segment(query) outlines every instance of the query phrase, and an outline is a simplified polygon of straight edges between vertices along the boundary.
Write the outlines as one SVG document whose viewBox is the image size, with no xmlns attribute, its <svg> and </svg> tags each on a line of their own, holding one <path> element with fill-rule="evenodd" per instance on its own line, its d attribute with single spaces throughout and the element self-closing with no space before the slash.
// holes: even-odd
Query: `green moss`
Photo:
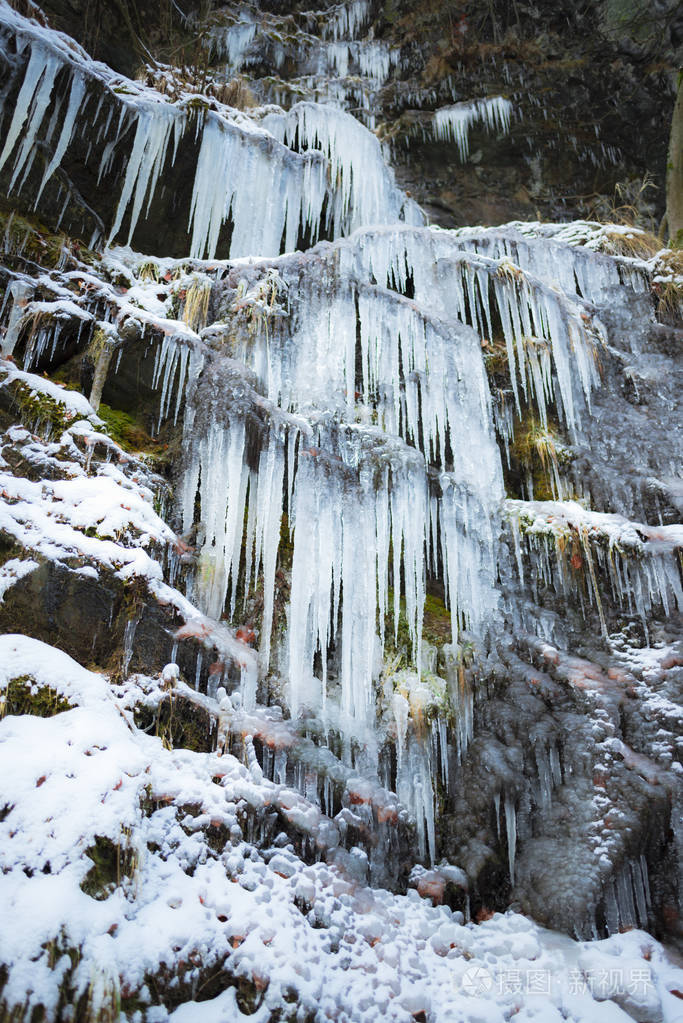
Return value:
<svg viewBox="0 0 683 1023">
<path fill-rule="evenodd" d="M 106 426 L 108 435 L 114 440 L 125 450 L 129 452 L 145 452 L 149 454 L 158 455 L 158 444 L 132 415 L 119 409 L 115 409 L 104 403 L 100 403 L 98 414 Z"/>
<path fill-rule="evenodd" d="M 202 112 L 203 113 L 210 109 L 210 104 L 206 99 L 200 96 L 194 96 L 185 102 L 186 108 L 190 111 Z"/>
<path fill-rule="evenodd" d="M 62 266 L 68 260 L 92 263 L 99 261 L 99 257 L 78 240 L 70 238 L 64 234 L 56 234 L 48 230 L 37 218 L 18 214 L 7 201 L 0 199 L 0 249 L 10 265 L 17 262 L 23 264 L 30 261 L 50 269 Z"/>
<path fill-rule="evenodd" d="M 385 651 L 388 658 L 394 660 L 396 670 L 412 666 L 412 642 L 406 614 L 405 600 L 401 597 L 397 637 L 395 637 L 393 609 L 394 593 L 389 589 L 387 601 L 388 612 L 385 618 Z M 438 647 L 451 642 L 452 636 L 451 613 L 441 598 L 433 594 L 427 594 L 425 598 L 422 635 L 424 641 Z"/>
<path fill-rule="evenodd" d="M 60 435 L 74 419 L 73 413 L 68 410 L 65 404 L 47 394 L 33 391 L 29 386 L 20 381 L 13 381 L 9 386 L 15 404 L 18 409 L 22 423 L 33 432 L 46 434 L 47 436 Z"/>
<path fill-rule="evenodd" d="M 48 718 L 73 708 L 67 699 L 60 695 L 53 689 L 47 686 L 39 686 L 34 679 L 27 675 L 11 679 L 4 690 L 0 690 L 0 718 L 9 715 L 31 715 L 44 718 Z"/>
<path fill-rule="evenodd" d="M 571 462 L 572 453 L 561 441 L 557 425 L 550 421 L 544 428 L 531 412 L 527 412 L 521 422 L 516 426 L 513 440 L 510 446 L 511 469 L 505 471 L 508 495 L 524 498 L 523 485 L 530 478 L 533 485 L 533 495 L 535 500 L 553 500 L 558 498 L 556 480 L 560 475 L 561 467 Z"/>
<path fill-rule="evenodd" d="M 427 594 L 425 600 L 423 626 L 423 638 L 434 645 L 439 646 L 450 642 L 452 638 L 452 630 L 451 615 L 449 610 L 442 599 L 432 594 Z"/>
</svg>

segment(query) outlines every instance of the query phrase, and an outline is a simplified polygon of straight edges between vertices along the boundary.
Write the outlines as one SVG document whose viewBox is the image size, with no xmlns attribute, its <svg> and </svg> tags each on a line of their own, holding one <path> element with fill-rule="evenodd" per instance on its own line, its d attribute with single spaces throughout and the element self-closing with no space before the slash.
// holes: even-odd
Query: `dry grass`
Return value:
<svg viewBox="0 0 683 1023">
<path fill-rule="evenodd" d="M 661 241 L 651 232 L 635 228 L 626 234 L 622 231 L 607 229 L 604 233 L 602 242 L 599 246 L 600 250 L 610 254 L 643 259 L 649 259 L 661 249 Z"/>
</svg>

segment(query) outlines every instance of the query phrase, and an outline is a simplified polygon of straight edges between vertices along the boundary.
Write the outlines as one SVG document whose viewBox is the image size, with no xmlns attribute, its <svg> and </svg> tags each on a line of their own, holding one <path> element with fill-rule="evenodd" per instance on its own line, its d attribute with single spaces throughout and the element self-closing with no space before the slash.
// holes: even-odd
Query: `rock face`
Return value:
<svg viewBox="0 0 683 1023">
<path fill-rule="evenodd" d="M 672 1019 L 683 984 L 655 940 L 680 941 L 682 595 L 680 441 L 682 259 L 641 227 L 583 219 L 560 224 L 512 217 L 588 209 L 579 195 L 590 163 L 595 203 L 645 166 L 623 149 L 625 128 L 601 110 L 607 87 L 582 70 L 598 44 L 616 53 L 641 91 L 629 110 L 648 139 L 650 112 L 671 99 L 662 78 L 678 44 L 676 12 L 661 4 L 661 67 L 642 67 L 655 53 L 638 5 L 590 4 L 570 14 L 567 47 L 560 49 L 561 18 L 520 2 L 486 15 L 421 7 L 414 14 L 360 0 L 311 13 L 289 3 L 162 11 L 122 1 L 125 38 L 104 17 L 95 30 L 88 5 L 11 6 L 0 0 L 2 291 L 0 385 L 0 618 L 2 891 L 23 936 L 0 935 L 1 1010 L 14 1019 L 225 1019 L 499 1019 L 536 1011 L 505 978 L 521 969 L 545 975 L 543 1019 L 597 1020 L 599 1001 L 616 1017 Z M 572 117 L 605 131 L 580 144 L 567 128 Z M 574 160 L 557 165 L 559 107 Z M 610 988 L 596 980 L 606 958 L 623 977 Z M 43 921 L 30 918 L 42 883 L 49 908 Z M 57 28 L 76 32 L 102 64 Z M 524 68 L 525 100 L 510 87 Z M 666 146 L 659 122 L 651 156 Z M 348 968 L 362 980 L 348 993 Z"/>
</svg>

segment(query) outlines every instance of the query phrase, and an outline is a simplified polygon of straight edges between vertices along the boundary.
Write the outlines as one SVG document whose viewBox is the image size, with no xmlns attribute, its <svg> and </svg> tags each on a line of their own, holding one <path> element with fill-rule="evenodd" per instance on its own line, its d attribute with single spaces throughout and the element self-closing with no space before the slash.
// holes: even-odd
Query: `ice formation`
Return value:
<svg viewBox="0 0 683 1023">
<path fill-rule="evenodd" d="M 681 527 L 644 511 L 643 488 L 665 498 L 676 490 L 669 478 L 624 479 L 601 501 L 600 473 L 612 474 L 613 449 L 588 472 L 604 397 L 603 360 L 636 390 L 658 382 L 662 364 L 643 355 L 645 333 L 657 330 L 650 291 L 669 271 L 664 253 L 646 260 L 623 256 L 606 228 L 589 223 L 439 230 L 397 185 L 370 123 L 373 95 L 402 67 L 403 53 L 367 31 L 375 9 L 365 0 L 284 16 L 243 4 L 221 13 L 206 41 L 227 82 L 265 52 L 278 70 L 298 43 L 296 88 L 255 83 L 261 101 L 279 88 L 278 103 L 242 112 L 182 89 L 175 101 L 92 62 L 80 48 L 0 2 L 0 45 L 12 68 L 0 165 L 12 196 L 34 187 L 36 210 L 52 190 L 67 209 L 60 172 L 73 158 L 111 199 L 90 239 L 107 250 L 33 272 L 10 270 L 3 304 L 0 408 L 22 419 L 0 441 L 0 532 L 11 553 L 0 567 L 0 612 L 33 602 L 54 585 L 101 600 L 104 618 L 89 640 L 113 678 L 82 668 L 54 646 L 19 636 L 0 637 L 1 707 L 48 692 L 59 712 L 49 722 L 11 712 L 3 722 L 0 827 L 4 829 L 2 889 L 16 919 L 26 919 L 41 889 L 51 911 L 18 949 L 0 933 L 8 1004 L 43 1004 L 50 1022 L 62 1012 L 56 953 L 74 1004 L 87 995 L 95 1009 L 139 996 L 148 1023 L 247 1016 L 241 983 L 254 988 L 256 1021 L 295 1003 L 295 1012 L 354 1021 L 569 1019 L 582 1023 L 625 1018 L 615 994 L 571 987 L 610 959 L 643 975 L 642 1018 L 674 1020 L 682 982 L 655 941 L 633 928 L 652 926 L 654 899 L 673 899 L 661 877 L 650 887 L 651 836 L 642 835 L 646 806 L 683 847 L 674 756 L 680 714 L 666 686 L 681 652 L 660 639 L 667 619 L 683 606 L 680 577 Z M 436 142 L 454 142 L 465 160 L 472 124 L 504 135 L 514 112 L 502 95 L 450 104 L 435 89 L 428 126 Z M 129 247 L 156 220 L 179 165 L 192 168 L 178 200 L 185 248 L 175 256 L 138 254 Z M 146 416 L 145 458 L 128 455 L 109 434 L 128 425 L 112 403 L 123 390 Z M 562 939 L 515 913 L 490 913 L 483 878 L 496 898 L 510 900 L 582 937 L 613 935 L 598 945 Z M 117 883 L 99 899 L 86 894 L 97 847 L 117 847 Z M 89 398 L 42 376 L 76 352 Z M 521 964 L 550 978 L 542 1001 L 504 986 Z M 169 969 L 183 990 L 171 1007 L 154 1000 L 154 979 Z M 580 628 L 600 647 L 571 654 L 571 630 Z M 172 486 L 151 467 L 173 448 Z M 644 323 L 625 352 L 620 327 L 632 317 Z M 159 661 L 155 679 L 140 669 L 143 648 Z M 497 991 L 483 999 L 471 985 L 483 976 Z M 215 997 L 205 997 L 212 970 L 222 978 Z M 58 629 L 51 604 L 42 635 Z M 631 728 L 631 701 L 647 724 Z M 462 869 L 442 856 L 458 847 Z"/>
<path fill-rule="evenodd" d="M 437 139 L 456 142 L 462 160 L 466 160 L 469 152 L 469 130 L 472 124 L 481 121 L 490 132 L 508 133 L 512 114 L 512 103 L 504 97 L 497 96 L 479 100 L 458 103 L 438 109 L 433 115 L 432 130 Z"/>
<path fill-rule="evenodd" d="M 30 52 L 0 158 L 0 169 L 11 159 L 10 191 L 20 191 L 33 163 L 41 134 L 51 130 L 46 114 L 59 72 L 69 75 L 69 95 L 60 135 L 40 184 L 38 197 L 63 161 L 84 122 L 76 119 L 76 110 L 94 107 L 86 162 L 96 167 L 100 184 L 114 180 L 119 191 L 116 207 L 106 231 L 109 242 L 122 235 L 130 243 L 138 224 L 149 213 L 161 173 L 171 171 L 181 144 L 186 145 L 193 134 L 200 138 L 188 224 L 190 254 L 215 256 L 222 226 L 230 219 L 232 230 L 228 250 L 231 255 L 275 255 L 282 249 L 293 251 L 302 232 L 318 237 L 322 225 L 335 236 L 362 223 L 394 222 L 406 202 L 381 158 L 378 140 L 352 118 L 336 110 L 319 117 L 314 106 L 303 105 L 286 114 L 269 113 L 260 121 L 271 130 L 265 132 L 255 121 L 230 108 L 211 109 L 204 103 L 195 111 L 191 97 L 176 104 L 164 103 L 159 95 L 132 84 L 121 88 L 115 75 L 107 78 L 101 65 L 94 71 L 81 50 L 68 48 L 63 41 L 16 14 L 3 0 L 4 51 L 9 57 L 14 35 Z M 273 130 L 281 142 L 290 143 L 298 129 L 303 147 L 323 150 L 325 161 L 314 153 L 299 155 L 274 140 Z M 125 174 L 120 175 L 115 156 L 133 128 L 132 148 L 125 155 Z M 409 217 L 417 217 L 416 207 L 408 202 Z M 104 90 L 104 94 L 95 103 L 96 89 Z M 320 223 L 323 208 L 327 210 L 324 226 Z"/>
</svg>

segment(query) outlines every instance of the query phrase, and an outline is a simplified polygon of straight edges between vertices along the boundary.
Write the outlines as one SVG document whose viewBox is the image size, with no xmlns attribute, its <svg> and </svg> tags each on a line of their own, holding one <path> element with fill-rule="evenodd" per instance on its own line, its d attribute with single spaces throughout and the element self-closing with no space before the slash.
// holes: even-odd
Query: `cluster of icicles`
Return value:
<svg viewBox="0 0 683 1023">
<path fill-rule="evenodd" d="M 576 247 L 502 231 L 440 231 L 423 228 L 421 212 L 396 187 L 374 136 L 342 110 L 307 103 L 263 113 L 261 126 L 209 110 L 193 121 L 187 107 L 168 105 L 141 89 L 132 95 L 114 94 L 99 67 L 99 103 L 85 55 L 49 44 L 39 29 L 1 3 L 2 17 L 13 31 L 26 68 L 0 156 L 0 169 L 11 160 L 12 188 L 21 189 L 36 157 L 38 139 L 53 146 L 39 191 L 47 186 L 83 123 L 92 135 L 92 159 L 103 182 L 115 167 L 119 141 L 127 131 L 134 135 L 109 236 L 132 239 L 191 123 L 201 133 L 188 224 L 192 257 L 214 256 L 225 221 L 232 221 L 231 255 L 277 256 L 282 242 L 291 252 L 303 228 L 315 239 L 323 226 L 335 237 L 362 227 L 351 237 L 248 268 L 280 281 L 287 314 L 231 340 L 230 358 L 204 344 L 196 332 L 165 339 L 156 352 L 153 384 L 161 390 L 161 418 L 185 408 L 186 472 L 179 491 L 183 530 L 192 529 L 199 494 L 203 535 L 192 597 L 209 617 L 240 617 L 236 596 L 263 581 L 260 673 L 276 669 L 287 678 L 291 714 L 308 705 L 332 716 L 348 735 L 372 731 L 376 712 L 376 682 L 383 665 L 386 615 L 392 613 L 395 640 L 402 616 L 407 623 L 418 685 L 423 660 L 422 625 L 428 574 L 442 580 L 456 644 L 462 626 L 481 634 L 497 619 L 498 536 L 505 489 L 481 344 L 501 325 L 515 413 L 532 403 L 543 426 L 551 404 L 573 437 L 598 379 L 593 352 L 603 331 L 584 302 L 598 302 L 623 281 L 616 261 Z M 399 751 L 398 793 L 416 812 L 422 840 L 434 852 L 433 787 L 435 749 L 445 763 L 446 740 L 439 727 L 426 745 L 406 733 L 404 703 L 393 700 Z M 505 130 L 510 107 L 498 100 L 446 111 L 435 121 L 437 133 L 464 145 L 472 118 Z M 285 524 L 293 547 L 287 629 L 272 648 L 278 557 Z M 471 735 L 471 699 L 464 693 L 458 713 L 460 751 Z M 506 806 L 511 869 L 514 874 L 514 805 Z M 230 266 L 203 267 L 219 291 Z M 69 89 L 54 103 L 56 81 L 68 72 Z M 251 685 L 243 706 L 250 711 L 257 694 Z M 12 56 L 6 33 L 1 46 Z"/>
<path fill-rule="evenodd" d="M 0 157 L 0 170 L 11 160 L 10 192 L 20 193 L 39 153 L 47 146 L 52 152 L 37 189 L 34 209 L 71 147 L 86 147 L 85 162 L 96 172 L 98 184 L 119 195 L 110 224 L 98 227 L 90 245 L 117 239 L 130 245 L 140 220 L 148 215 L 162 177 L 171 172 L 181 146 L 194 135 L 199 143 L 187 223 L 192 257 L 214 258 L 224 226 L 231 223 L 229 256 L 271 255 L 294 250 L 300 237 L 342 236 L 363 225 L 403 221 L 417 225 L 424 221 L 419 208 L 396 187 L 392 173 L 384 162 L 378 140 L 352 116 L 333 106 L 301 102 L 286 112 L 270 106 L 253 112 L 252 118 L 229 108 L 194 103 L 192 96 L 176 104 L 165 103 L 157 93 L 119 78 L 98 64 L 95 72 L 85 53 L 74 46 L 56 45 L 53 37 L 0 1 L 0 48 L 10 65 L 17 65 L 16 51 L 21 55 L 21 85 L 13 109 L 5 108 L 6 136 Z M 436 136 L 456 138 L 464 158 L 470 124 L 479 121 L 488 127 L 508 130 L 510 102 L 497 98 L 449 107 L 434 116 Z M 357 26 L 363 17 L 346 12 L 339 24 Z M 61 182 L 58 194 L 66 209 L 71 194 Z M 117 172 L 125 153 L 125 172 L 120 179 Z M 68 88 L 57 84 L 67 77 Z"/>
<path fill-rule="evenodd" d="M 509 278 L 496 260 L 460 251 L 458 235 L 400 227 L 358 232 L 351 240 L 320 246 L 305 257 L 281 257 L 275 265 L 283 292 L 288 295 L 288 316 L 232 342 L 231 355 L 256 375 L 258 394 L 230 362 L 233 380 L 224 379 L 217 396 L 210 389 L 208 372 L 200 377 L 186 424 L 189 468 L 184 487 L 183 527 L 191 528 L 198 487 L 205 533 L 197 597 L 211 615 L 219 615 L 228 597 L 232 616 L 246 548 L 246 590 L 262 570 L 265 602 L 261 654 L 263 672 L 269 667 L 277 553 L 284 515 L 294 542 L 287 650 L 278 652 L 278 663 L 286 662 L 293 712 L 304 702 L 324 705 L 328 689 L 327 652 L 334 645 L 342 713 L 359 727 L 373 714 L 375 680 L 382 663 L 385 615 L 392 610 L 395 630 L 404 614 L 412 641 L 414 662 L 421 664 L 421 632 L 427 573 L 443 579 L 456 643 L 462 625 L 480 633 L 495 617 L 498 600 L 496 585 L 497 532 L 493 524 L 501 516 L 503 489 L 500 455 L 491 421 L 491 403 L 480 340 L 495 312 L 504 325 L 517 402 L 533 400 L 540 412 L 553 400 L 572 430 L 595 382 L 591 336 L 574 306 L 528 273 Z M 523 338 L 533 330 L 544 340 L 549 355 L 546 376 L 535 376 Z M 254 445 L 247 423 L 256 404 L 261 424 L 259 464 L 248 463 L 247 450 Z M 414 299 L 402 296 L 410 269 Z M 252 268 L 254 273 L 273 273 L 272 262 Z M 369 277 L 397 288 L 361 283 Z M 423 313 L 429 296 L 434 315 Z M 312 674 L 318 655 L 320 676 Z"/>
</svg>

